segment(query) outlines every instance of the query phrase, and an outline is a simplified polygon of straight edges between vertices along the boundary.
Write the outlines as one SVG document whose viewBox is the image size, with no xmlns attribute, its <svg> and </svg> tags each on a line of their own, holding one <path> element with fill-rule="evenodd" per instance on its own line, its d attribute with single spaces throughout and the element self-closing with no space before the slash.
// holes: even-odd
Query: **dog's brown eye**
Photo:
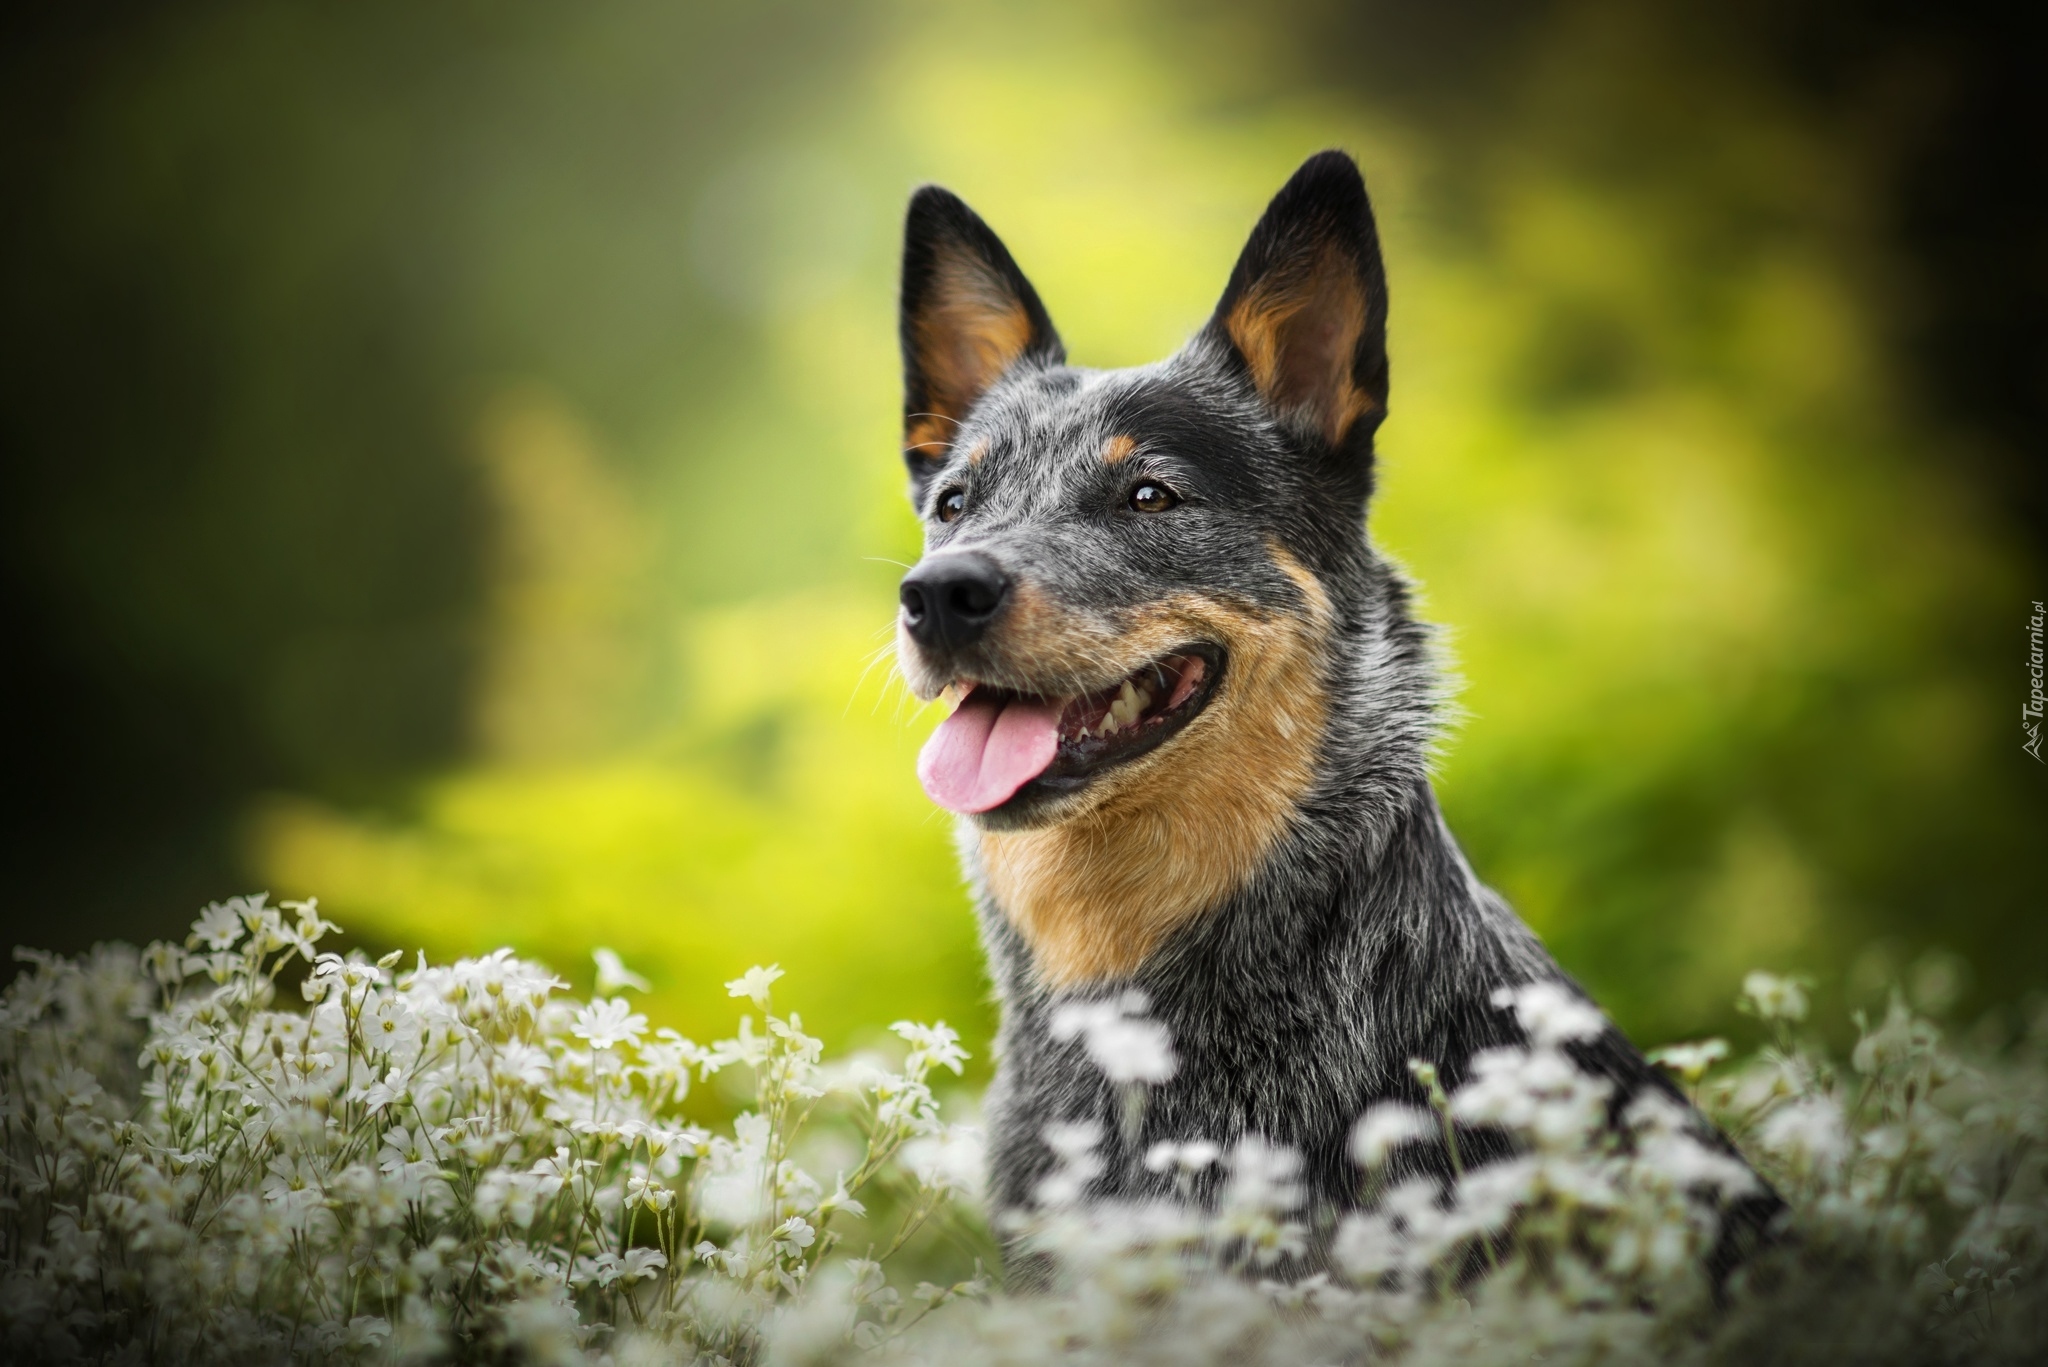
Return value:
<svg viewBox="0 0 2048 1367">
<path fill-rule="evenodd" d="M 1160 484 L 1147 481 L 1136 486 L 1130 496 L 1129 505 L 1135 511 L 1149 513 L 1163 512 L 1176 506 L 1180 500 L 1172 491 Z"/>
<path fill-rule="evenodd" d="M 937 509 L 937 515 L 941 521 L 949 523 L 957 519 L 964 512 L 965 502 L 964 491 L 956 489 L 947 492 L 940 498 Z"/>
</svg>

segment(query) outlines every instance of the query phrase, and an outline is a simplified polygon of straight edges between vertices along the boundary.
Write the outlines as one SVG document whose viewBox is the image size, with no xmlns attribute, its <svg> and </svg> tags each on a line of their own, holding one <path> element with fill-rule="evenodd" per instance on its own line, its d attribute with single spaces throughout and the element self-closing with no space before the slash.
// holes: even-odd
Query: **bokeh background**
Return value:
<svg viewBox="0 0 2048 1367">
<path fill-rule="evenodd" d="M 1830 1012 L 1904 981 L 1926 1002 L 1973 1018 L 2048 982 L 2043 886 L 2048 782 L 2020 747 L 2028 605 L 2048 593 L 2040 451 L 2047 381 L 2043 34 L 2014 7 L 1761 0 L 934 4 L 908 0 L 328 5 L 194 1 L 25 7 L 0 22 L 4 499 L 6 939 L 60 948 L 178 933 L 201 902 L 241 890 L 313 895 L 366 946 L 539 953 L 586 988 L 597 943 L 653 979 L 652 1014 L 696 1033 L 730 1022 L 720 981 L 759 961 L 790 970 L 782 999 L 836 1044 L 903 1016 L 948 1018 L 980 1049 L 992 1016 L 946 823 L 919 794 L 911 761 L 930 722 L 886 683 L 894 581 L 918 544 L 897 465 L 893 282 L 900 205 L 915 182 L 942 180 L 985 213 L 1035 280 L 1080 363 L 1126 365 L 1168 352 L 1202 322 L 1262 204 L 1306 153 L 1337 144 L 1360 156 L 1379 209 L 1392 282 L 1393 399 L 1372 534 L 1420 577 L 1461 669 L 1466 715 L 1439 767 L 1443 800 L 1474 861 L 1627 1027 L 1647 1042 L 1719 1028 L 1746 967 L 1810 972 Z"/>
</svg>

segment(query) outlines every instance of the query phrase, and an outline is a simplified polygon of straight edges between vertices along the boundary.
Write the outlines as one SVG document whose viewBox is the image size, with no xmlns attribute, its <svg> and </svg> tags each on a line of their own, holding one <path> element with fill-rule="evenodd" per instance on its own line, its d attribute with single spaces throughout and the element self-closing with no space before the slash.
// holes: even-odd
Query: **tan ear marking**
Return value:
<svg viewBox="0 0 2048 1367">
<path fill-rule="evenodd" d="M 1101 460 L 1107 464 L 1117 464 L 1131 456 L 1137 448 L 1137 442 L 1131 436 L 1119 434 L 1111 436 L 1104 442 L 1101 453 Z"/>
<path fill-rule="evenodd" d="M 917 347 L 927 387 L 926 404 L 934 417 L 958 423 L 986 389 L 1026 352 L 1032 333 L 1030 317 L 1023 303 L 1003 290 L 982 265 L 956 250 L 949 252 L 939 265 L 931 305 L 916 322 Z M 949 433 L 930 434 L 918 416 L 906 425 L 906 448 L 921 447 L 940 455 L 952 444 Z"/>
<path fill-rule="evenodd" d="M 905 452 L 926 460 L 937 461 L 946 455 L 951 445 L 949 433 L 955 424 L 944 415 L 932 413 L 920 413 L 906 419 L 904 446 Z"/>
<path fill-rule="evenodd" d="M 1255 287 L 1233 306 L 1225 320 L 1225 328 L 1249 367 L 1254 384 L 1277 412 L 1306 421 L 1329 443 L 1339 443 L 1355 421 L 1377 407 L 1373 399 L 1356 385 L 1353 374 L 1353 357 L 1366 324 L 1367 304 L 1352 266 L 1338 249 L 1326 249 L 1309 269 L 1279 273 Z"/>
</svg>

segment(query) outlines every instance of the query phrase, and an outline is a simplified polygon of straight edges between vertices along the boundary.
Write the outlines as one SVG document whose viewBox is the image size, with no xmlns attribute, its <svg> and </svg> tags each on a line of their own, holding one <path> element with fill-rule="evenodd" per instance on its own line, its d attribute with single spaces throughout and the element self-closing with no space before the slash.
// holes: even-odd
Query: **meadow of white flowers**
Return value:
<svg viewBox="0 0 2048 1367">
<path fill-rule="evenodd" d="M 207 907 L 184 944 L 100 948 L 75 960 L 17 950 L 25 966 L 0 999 L 0 1352 L 9 1363 L 462 1362 L 549 1363 L 1152 1363 L 2041 1362 L 2048 1344 L 2048 1013 L 2016 1042 L 1965 1056 L 1897 999 L 1840 1064 L 1800 1034 L 1807 1003 L 1799 982 L 1752 974 L 1744 998 L 1775 1041 L 1738 1066 L 1715 1040 L 1660 1055 L 1792 1206 L 1777 1243 L 1718 1288 L 1702 1267 L 1724 1205 L 1752 1187 L 1751 1171 L 1690 1131 L 1681 1108 L 1643 1099 L 1611 1125 L 1608 1086 L 1574 1067 L 1567 1046 L 1599 1027 L 1598 1015 L 1551 987 L 1504 994 L 1530 1044 L 1481 1056 L 1464 1085 L 1446 1095 L 1429 1060 L 1412 1065 L 1432 1108 L 1381 1107 L 1359 1120 L 1352 1147 L 1370 1212 L 1312 1230 L 1289 1151 L 1248 1139 L 1227 1151 L 1196 1136 L 1152 1149 L 1144 1161 L 1191 1190 L 1220 1167 L 1216 1201 L 1107 1205 L 1084 1199 L 1104 1135 L 1086 1125 L 1050 1123 L 1043 1213 L 1001 1233 L 1027 1247 L 1047 1286 L 1003 1293 L 977 1199 L 980 1150 L 973 1127 L 947 1120 L 932 1087 L 966 1058 L 950 1029 L 897 1022 L 898 1050 L 829 1066 L 796 1015 L 771 1010 L 772 967 L 727 984 L 748 1011 L 733 1037 L 703 1046 L 649 1025 L 621 994 L 638 980 L 601 950 L 596 998 L 577 1002 L 548 971 L 503 952 L 445 967 L 321 951 L 332 927 L 311 903 L 273 907 L 259 896 Z M 1059 1024 L 1124 1091 L 1132 1121 L 1175 1066 L 1171 1043 L 1135 994 L 1069 1011 Z M 1479 1127 L 1513 1134 L 1517 1156 L 1462 1171 L 1451 1187 L 1389 1177 L 1400 1145 Z"/>
</svg>

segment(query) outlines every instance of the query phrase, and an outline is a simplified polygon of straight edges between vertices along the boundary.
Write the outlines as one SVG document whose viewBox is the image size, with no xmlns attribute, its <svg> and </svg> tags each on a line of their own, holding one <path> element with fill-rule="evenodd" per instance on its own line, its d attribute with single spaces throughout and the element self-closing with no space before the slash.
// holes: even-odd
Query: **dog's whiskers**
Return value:
<svg viewBox="0 0 2048 1367">
<path fill-rule="evenodd" d="M 841 717 L 849 716 L 852 704 L 866 684 L 876 666 L 892 659 L 895 649 L 895 643 L 891 641 L 870 652 L 866 658 L 861 671 L 850 691 Z M 885 678 L 897 678 L 893 670 Z M 885 682 L 884 693 L 887 687 Z"/>
</svg>

